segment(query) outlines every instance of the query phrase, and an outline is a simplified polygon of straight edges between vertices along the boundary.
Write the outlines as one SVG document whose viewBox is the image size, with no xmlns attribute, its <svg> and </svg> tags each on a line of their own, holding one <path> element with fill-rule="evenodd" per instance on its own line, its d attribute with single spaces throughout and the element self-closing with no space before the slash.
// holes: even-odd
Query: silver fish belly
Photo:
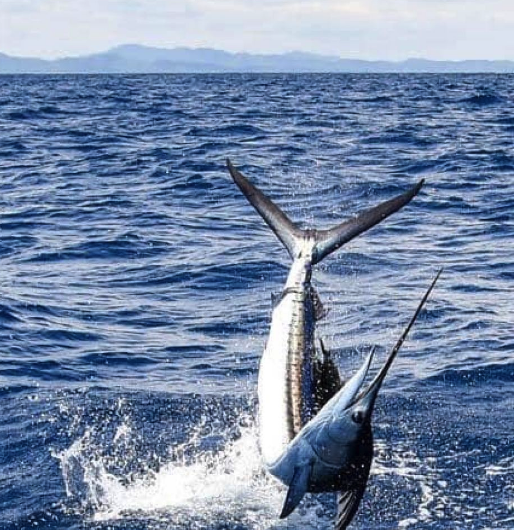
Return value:
<svg viewBox="0 0 514 530">
<path fill-rule="evenodd" d="M 312 361 L 315 354 L 314 343 L 314 308 L 310 283 L 311 264 L 309 259 L 300 258 L 294 261 L 281 297 L 273 311 L 269 337 L 260 364 L 258 382 L 260 446 L 265 465 L 272 466 L 281 455 L 289 443 L 311 417 L 313 409 L 313 390 Z"/>
</svg>

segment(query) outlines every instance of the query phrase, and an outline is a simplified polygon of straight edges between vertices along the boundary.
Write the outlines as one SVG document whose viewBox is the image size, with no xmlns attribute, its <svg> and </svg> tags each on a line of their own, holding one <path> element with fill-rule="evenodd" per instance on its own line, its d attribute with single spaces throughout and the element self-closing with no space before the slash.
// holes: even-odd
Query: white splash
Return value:
<svg viewBox="0 0 514 530">
<path fill-rule="evenodd" d="M 158 472 L 148 472 L 146 476 L 128 482 L 125 477 L 117 476 L 107 471 L 109 460 L 101 455 L 101 451 L 93 447 L 90 434 L 86 434 L 61 453 L 55 455 L 60 461 L 68 496 L 73 499 L 80 496 L 83 510 L 94 522 L 124 519 L 165 518 L 170 527 L 204 528 L 216 523 L 224 522 L 253 530 L 282 529 L 288 528 L 317 529 L 332 528 L 332 523 L 315 499 L 283 522 L 278 519 L 285 494 L 285 488 L 273 478 L 264 473 L 258 448 L 256 427 L 252 426 L 241 428 L 241 437 L 228 444 L 221 453 L 199 453 L 193 460 L 180 457 L 184 450 L 196 445 L 195 435 L 186 444 L 172 448 L 169 462 L 162 464 Z M 117 442 L 126 444 L 131 436 L 130 426 L 123 425 L 118 428 L 114 438 Z"/>
</svg>

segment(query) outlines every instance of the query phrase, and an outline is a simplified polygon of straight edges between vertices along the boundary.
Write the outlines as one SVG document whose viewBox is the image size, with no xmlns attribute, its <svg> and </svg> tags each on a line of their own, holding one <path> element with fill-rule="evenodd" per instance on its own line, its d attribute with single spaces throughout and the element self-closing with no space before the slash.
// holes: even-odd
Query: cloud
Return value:
<svg viewBox="0 0 514 530">
<path fill-rule="evenodd" d="M 29 0 L 0 0 L 0 13 L 4 14 L 8 14 L 27 13 L 29 12 L 40 11 L 42 2 L 36 2 Z"/>
<path fill-rule="evenodd" d="M 167 2 L 163 1 L 152 1 L 152 8 L 148 9 L 147 3 L 136 0 L 90 0 L 86 2 L 70 2 L 66 0 L 42 0 L 38 2 L 26 2 L 23 8 L 15 9 L 12 1 L 0 0 L 0 50 L 11 54 L 50 57 L 59 57 L 76 54 L 93 53 L 126 42 L 147 42 L 154 45 L 163 44 L 174 44 L 173 39 L 169 36 L 192 26 L 191 20 L 199 15 L 192 2 L 186 1 Z"/>
<path fill-rule="evenodd" d="M 263 52 L 267 53 L 300 50 L 352 57 L 383 59 L 402 59 L 413 55 L 440 59 L 485 58 L 514 58 L 514 11 L 509 0 L 490 0 L 485 8 L 482 0 L 305 0 L 90 0 L 86 2 L 71 2 L 67 0 L 0 0 L 0 51 L 13 54 L 52 57 L 98 52 L 121 43 L 134 42 L 162 47 L 185 46 L 205 46 L 237 51 Z"/>
</svg>

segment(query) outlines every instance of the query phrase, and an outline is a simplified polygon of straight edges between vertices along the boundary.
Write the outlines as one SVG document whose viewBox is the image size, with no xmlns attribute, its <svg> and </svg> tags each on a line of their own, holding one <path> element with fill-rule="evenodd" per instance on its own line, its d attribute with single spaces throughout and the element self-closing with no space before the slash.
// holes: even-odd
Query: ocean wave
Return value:
<svg viewBox="0 0 514 530">
<path fill-rule="evenodd" d="M 453 528 L 511 527 L 512 440 L 512 238 L 513 184 L 511 76 L 255 75 L 98 76 L 12 76 L 0 83 L 0 115 L 9 131 L 0 142 L 0 259 L 1 263 L 0 354 L 0 519 L 8 528 L 25 529 L 34 525 L 59 530 L 84 528 L 227 528 L 231 530 L 281 528 L 275 517 L 284 491 L 241 469 L 244 455 L 255 469 L 257 454 L 252 424 L 237 432 L 238 418 L 255 412 L 232 396 L 254 399 L 259 359 L 266 340 L 272 306 L 271 293 L 280 293 L 291 263 L 287 253 L 230 180 L 224 160 L 229 157 L 301 226 L 326 228 L 401 192 L 424 176 L 426 185 L 409 205 L 317 266 L 312 276 L 328 314 L 318 327 L 341 363 L 353 365 L 372 344 L 392 345 L 433 272 L 442 266 L 446 269 L 380 396 L 376 468 L 356 527 Z M 330 498 L 305 509 L 292 524 L 298 528 L 332 528 Z M 186 449 L 188 469 L 172 457 L 176 446 Z M 192 492 L 204 484 L 209 492 L 195 508 Z M 184 500 L 168 509 L 165 488 Z M 253 503 L 248 483 L 260 494 Z"/>
</svg>

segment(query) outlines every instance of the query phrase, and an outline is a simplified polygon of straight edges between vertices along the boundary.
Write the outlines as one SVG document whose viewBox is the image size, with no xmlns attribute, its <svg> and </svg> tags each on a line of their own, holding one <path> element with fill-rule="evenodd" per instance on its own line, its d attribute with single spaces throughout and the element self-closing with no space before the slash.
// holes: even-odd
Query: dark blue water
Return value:
<svg viewBox="0 0 514 530">
<path fill-rule="evenodd" d="M 0 82 L 0 529 L 206 529 L 243 530 L 332 528 L 331 498 L 312 498 L 287 521 L 277 521 L 284 490 L 261 474 L 254 426 L 256 373 L 269 326 L 272 294 L 281 290 L 289 265 L 287 254 L 231 182 L 223 163 L 227 156 L 303 225 L 328 226 L 398 193 L 423 177 L 427 183 L 410 206 L 324 261 L 315 272 L 315 283 L 330 313 L 319 328 L 344 370 L 354 370 L 373 343 L 381 354 L 391 347 L 439 266 L 446 270 L 385 384 L 376 411 L 376 457 L 368 490 L 353 529 L 509 529 L 514 527 L 514 77 L 489 75 L 251 75 L 178 76 L 2 76 Z"/>
</svg>

